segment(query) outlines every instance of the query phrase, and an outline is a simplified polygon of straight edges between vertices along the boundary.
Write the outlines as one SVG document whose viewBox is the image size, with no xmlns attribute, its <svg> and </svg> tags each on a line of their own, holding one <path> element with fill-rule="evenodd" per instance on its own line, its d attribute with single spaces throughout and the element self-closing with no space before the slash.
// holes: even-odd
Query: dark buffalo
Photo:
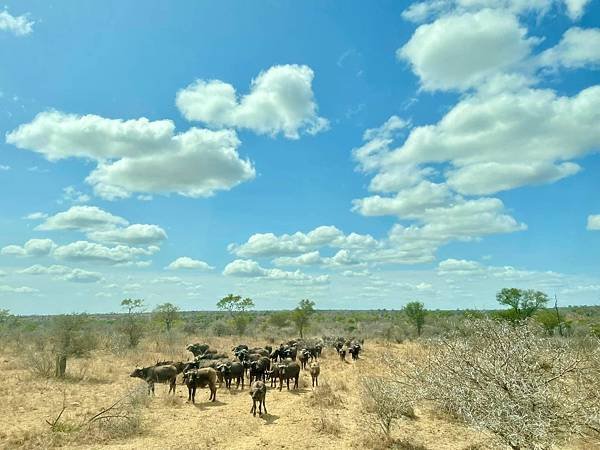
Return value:
<svg viewBox="0 0 600 450">
<path fill-rule="evenodd" d="M 184 373 L 183 381 L 188 386 L 188 400 L 195 404 L 195 399 L 196 389 L 208 386 L 210 390 L 210 394 L 209 401 L 216 402 L 216 394 L 217 372 L 214 368 L 206 367 L 208 368 L 196 369 L 192 369 Z"/>
<path fill-rule="evenodd" d="M 176 367 L 172 365 L 164 365 L 160 366 L 152 366 L 144 368 L 136 368 L 129 376 L 142 379 L 148 383 L 148 393 L 153 395 L 155 394 L 154 385 L 156 383 L 169 383 L 169 395 L 171 392 L 175 395 L 177 371 Z"/>
<path fill-rule="evenodd" d="M 293 388 L 297 390 L 299 381 L 300 371 L 300 365 L 293 361 L 286 364 L 279 364 L 279 371 L 280 385 L 279 389 L 281 392 L 284 380 L 286 381 L 287 385 L 287 389 L 289 390 L 290 379 L 294 379 L 294 383 Z"/>
<path fill-rule="evenodd" d="M 262 415 L 262 409 L 264 408 L 265 415 L 267 412 L 265 400 L 267 390 L 266 385 L 261 381 L 255 381 L 250 388 L 250 394 L 252 398 L 253 404 L 250 412 L 256 417 L 256 404 L 258 401 L 259 407 L 259 415 Z"/>
</svg>

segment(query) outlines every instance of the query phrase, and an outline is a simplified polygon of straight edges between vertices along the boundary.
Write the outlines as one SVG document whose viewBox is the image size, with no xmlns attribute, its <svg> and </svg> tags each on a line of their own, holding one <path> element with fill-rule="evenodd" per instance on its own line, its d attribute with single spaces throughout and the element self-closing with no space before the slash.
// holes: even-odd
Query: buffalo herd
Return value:
<svg viewBox="0 0 600 450">
<path fill-rule="evenodd" d="M 238 388 L 244 389 L 246 377 L 249 382 L 252 401 L 251 413 L 256 416 L 256 407 L 258 402 L 259 416 L 267 412 L 265 400 L 267 389 L 266 382 L 270 380 L 270 387 L 277 387 L 278 383 L 280 392 L 285 382 L 288 391 L 293 380 L 292 389 L 298 389 L 301 370 L 309 370 L 313 388 L 318 386 L 320 371 L 319 359 L 325 346 L 333 347 L 341 360 L 345 361 L 346 355 L 350 354 L 353 360 L 358 360 L 364 340 L 325 336 L 321 339 L 315 340 L 294 339 L 281 344 L 274 348 L 268 344 L 263 347 L 250 347 L 244 343 L 231 348 L 232 357 L 211 348 L 208 344 L 187 344 L 186 349 L 194 355 L 193 359 L 185 362 L 167 361 L 158 361 L 152 366 L 136 369 L 129 375 L 144 380 L 148 386 L 148 393 L 154 394 L 154 383 L 169 383 L 169 393 L 175 394 L 177 374 L 183 374 L 183 383 L 188 387 L 188 402 L 195 403 L 196 388 L 209 388 L 210 394 L 209 401 L 216 402 L 217 385 L 221 386 L 224 381 L 226 388 L 230 389 L 233 380 Z"/>
</svg>

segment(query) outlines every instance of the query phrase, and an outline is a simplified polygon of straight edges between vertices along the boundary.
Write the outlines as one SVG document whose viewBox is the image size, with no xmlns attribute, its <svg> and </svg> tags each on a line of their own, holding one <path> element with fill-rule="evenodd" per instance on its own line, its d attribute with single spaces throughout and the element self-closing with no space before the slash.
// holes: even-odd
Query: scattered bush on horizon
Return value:
<svg viewBox="0 0 600 450">
<path fill-rule="evenodd" d="M 496 294 L 496 298 L 497 302 L 510 308 L 496 313 L 498 317 L 509 321 L 516 322 L 530 318 L 539 310 L 545 307 L 549 300 L 545 293 L 531 289 L 504 288 Z"/>
<path fill-rule="evenodd" d="M 422 331 L 423 327 L 425 323 L 425 317 L 427 313 L 423 303 L 417 301 L 413 301 L 406 304 L 403 309 L 410 322 L 414 325 L 417 331 L 417 334 L 420 338 Z"/>
</svg>

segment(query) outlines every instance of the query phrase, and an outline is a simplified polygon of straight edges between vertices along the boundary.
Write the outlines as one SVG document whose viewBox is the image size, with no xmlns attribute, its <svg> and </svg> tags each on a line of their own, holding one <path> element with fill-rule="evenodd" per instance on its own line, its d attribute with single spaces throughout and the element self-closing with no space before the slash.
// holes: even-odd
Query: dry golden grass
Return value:
<svg viewBox="0 0 600 450">
<path fill-rule="evenodd" d="M 333 349 L 326 349 L 321 362 L 320 388 L 312 390 L 309 371 L 302 371 L 300 389 L 293 391 L 268 389 L 266 404 L 269 414 L 254 418 L 249 412 L 251 405 L 248 389 L 242 390 L 219 388 L 216 403 L 208 403 L 209 390 L 200 390 L 196 396 L 196 405 L 187 404 L 187 389 L 179 383 L 175 398 L 167 396 L 168 385 L 157 385 L 155 399 L 135 393 L 123 407 L 128 419 L 108 420 L 80 427 L 92 416 L 129 393 L 145 386 L 143 381 L 127 376 L 136 365 L 150 365 L 161 359 L 187 360 L 192 355 L 185 351 L 185 342 L 169 342 L 144 341 L 137 350 L 119 352 L 118 356 L 109 351 L 96 351 L 90 359 L 69 360 L 67 379 L 42 378 L 27 368 L 27 356 L 13 351 L 5 351 L 0 357 L 3 379 L 0 388 L 3 410 L 0 432 L 0 448 L 38 449 L 55 447 L 85 449 L 177 449 L 230 448 L 243 449 L 268 448 L 301 449 L 385 448 L 442 449 L 492 448 L 489 437 L 422 407 L 416 409 L 416 420 L 402 419 L 394 424 L 390 443 L 371 432 L 367 426 L 370 414 L 363 410 L 358 383 L 362 376 L 378 373 L 375 363 L 379 354 L 390 349 L 405 351 L 416 344 L 388 344 L 368 342 L 358 362 L 341 362 Z M 230 338 L 203 339 L 199 337 L 189 341 L 208 342 L 215 348 L 227 351 L 238 341 Z M 46 421 L 54 421 L 64 403 L 66 408 L 53 432 Z M 264 342 L 247 342 L 251 345 L 259 345 Z"/>
</svg>

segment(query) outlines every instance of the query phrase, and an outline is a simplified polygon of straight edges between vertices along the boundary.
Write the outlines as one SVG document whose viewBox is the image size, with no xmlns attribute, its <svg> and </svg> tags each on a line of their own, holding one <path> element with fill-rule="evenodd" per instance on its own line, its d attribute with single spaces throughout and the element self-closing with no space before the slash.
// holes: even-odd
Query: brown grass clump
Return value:
<svg viewBox="0 0 600 450">
<path fill-rule="evenodd" d="M 313 428 L 319 433 L 335 437 L 339 437 L 343 434 L 343 429 L 341 424 L 337 418 L 332 418 L 327 415 L 324 411 L 320 410 L 317 416 L 313 420 Z"/>
<path fill-rule="evenodd" d="M 329 408 L 339 408 L 343 406 L 343 400 L 341 395 L 337 393 L 327 381 L 324 381 L 310 393 L 307 399 L 307 402 L 310 406 L 328 409 Z"/>
</svg>

